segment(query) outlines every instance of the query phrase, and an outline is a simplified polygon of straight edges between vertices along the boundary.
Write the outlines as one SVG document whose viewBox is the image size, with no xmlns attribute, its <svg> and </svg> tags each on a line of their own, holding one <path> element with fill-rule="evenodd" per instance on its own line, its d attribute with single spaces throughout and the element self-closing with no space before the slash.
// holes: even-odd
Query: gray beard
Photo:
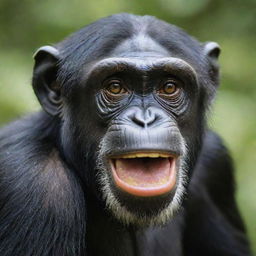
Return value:
<svg viewBox="0 0 256 256">
<path fill-rule="evenodd" d="M 175 193 L 173 198 L 169 204 L 164 208 L 158 212 L 155 216 L 147 216 L 139 215 L 130 211 L 123 205 L 122 206 L 120 202 L 113 192 L 112 193 L 110 178 L 108 174 L 110 172 L 106 169 L 107 163 L 104 162 L 104 154 L 106 146 L 103 139 L 100 145 L 99 153 L 97 159 L 97 168 L 98 172 L 97 179 L 100 185 L 101 190 L 103 199 L 105 201 L 107 209 L 121 222 L 125 225 L 136 225 L 142 227 L 157 226 L 161 226 L 166 224 L 172 219 L 176 212 L 180 209 L 185 193 L 186 189 L 185 189 L 187 181 L 187 165 L 185 160 L 186 158 L 186 147 L 185 145 L 182 151 L 183 153 L 179 160 L 180 163 L 178 169 L 177 181 L 177 185 Z"/>
</svg>

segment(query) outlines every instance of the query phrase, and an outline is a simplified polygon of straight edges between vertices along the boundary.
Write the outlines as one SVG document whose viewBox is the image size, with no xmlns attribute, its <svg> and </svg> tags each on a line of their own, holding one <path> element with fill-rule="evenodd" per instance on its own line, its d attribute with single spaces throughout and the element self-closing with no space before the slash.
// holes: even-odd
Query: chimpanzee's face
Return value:
<svg viewBox="0 0 256 256">
<path fill-rule="evenodd" d="M 36 55 L 36 63 L 34 77 L 34 87 L 38 97 L 47 112 L 61 117 L 61 128 L 60 143 L 65 160 L 79 172 L 86 185 L 96 198 L 103 201 L 107 208 L 121 221 L 128 224 L 150 225 L 164 223 L 170 219 L 181 204 L 187 185 L 199 151 L 203 132 L 205 111 L 218 83 L 218 69 L 216 60 L 219 54 L 219 46 L 215 43 L 201 44 L 179 29 L 152 18 L 140 18 L 138 29 L 134 25 L 123 29 L 113 31 L 107 36 L 99 37 L 100 33 L 92 40 L 86 38 L 91 28 L 80 32 L 59 46 L 62 52 L 53 47 L 47 46 L 40 49 Z M 106 27 L 117 26 L 116 23 L 110 22 Z M 155 26 L 148 26 L 151 19 Z M 123 35 L 124 39 L 120 40 L 119 35 Z M 107 30 L 100 30 L 103 34 Z"/>
<path fill-rule="evenodd" d="M 186 138 L 193 136 L 196 131 L 196 118 L 192 118 L 198 109 L 198 93 L 197 74 L 193 67 L 181 58 L 173 57 L 162 47 L 149 38 L 135 38 L 124 43 L 114 50 L 110 56 L 94 63 L 87 69 L 86 78 L 75 96 L 73 118 L 80 118 L 80 120 L 72 120 L 80 123 L 80 130 L 87 130 L 89 126 L 88 136 L 94 137 L 98 147 L 97 162 L 97 177 L 102 195 L 108 207 L 116 217 L 127 223 L 149 224 L 166 222 L 178 207 L 183 196 L 188 157 L 186 148 L 193 141 Z M 81 122 L 83 115 L 87 118 L 86 122 Z"/>
</svg>

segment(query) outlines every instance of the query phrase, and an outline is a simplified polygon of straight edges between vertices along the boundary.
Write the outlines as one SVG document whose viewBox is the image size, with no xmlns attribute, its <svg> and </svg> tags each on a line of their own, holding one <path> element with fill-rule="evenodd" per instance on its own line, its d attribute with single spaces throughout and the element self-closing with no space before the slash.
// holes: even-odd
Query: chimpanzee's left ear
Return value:
<svg viewBox="0 0 256 256">
<path fill-rule="evenodd" d="M 217 64 L 217 61 L 221 51 L 219 44 L 218 44 L 215 42 L 208 42 L 204 44 L 204 51 L 205 55 L 207 55 L 213 63 L 213 64 Z"/>
<path fill-rule="evenodd" d="M 59 51 L 55 47 L 49 46 L 44 46 L 39 48 L 34 55 L 35 62 L 33 76 L 33 80 L 32 82 L 34 91 L 40 103 L 45 111 L 54 116 L 59 115 L 61 111 L 62 101 L 60 87 L 60 85 L 57 80 L 58 64 L 60 57 Z"/>
<path fill-rule="evenodd" d="M 210 64 L 209 69 L 209 75 L 214 84 L 217 86 L 219 85 L 219 69 L 218 58 L 220 54 L 221 50 L 220 47 L 217 43 L 213 42 L 208 42 L 203 44 L 203 51 Z"/>
</svg>

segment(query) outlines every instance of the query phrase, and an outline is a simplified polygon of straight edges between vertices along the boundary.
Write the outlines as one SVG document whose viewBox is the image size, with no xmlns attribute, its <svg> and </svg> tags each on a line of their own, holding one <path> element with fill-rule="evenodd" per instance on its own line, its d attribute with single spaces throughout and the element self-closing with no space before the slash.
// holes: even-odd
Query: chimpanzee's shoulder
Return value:
<svg viewBox="0 0 256 256">
<path fill-rule="evenodd" d="M 218 134 L 210 130 L 208 130 L 205 134 L 201 151 L 200 152 L 197 163 L 195 167 L 189 187 L 192 194 L 200 187 L 200 189 L 205 189 L 209 195 L 216 195 L 213 197 L 217 197 L 223 195 L 229 195 L 234 193 L 235 186 L 234 177 L 234 173 L 233 162 L 230 156 L 229 151 L 222 139 Z"/>
<path fill-rule="evenodd" d="M 29 164 L 33 166 L 42 158 L 49 154 L 49 153 L 53 147 L 53 145 L 49 143 L 49 130 L 52 129 L 52 124 L 46 120 L 45 116 L 46 114 L 42 112 L 31 114 L 14 121 L 8 124 L 0 129 L 0 171 L 5 170 L 9 170 L 9 172 L 18 168 L 25 168 Z"/>
</svg>

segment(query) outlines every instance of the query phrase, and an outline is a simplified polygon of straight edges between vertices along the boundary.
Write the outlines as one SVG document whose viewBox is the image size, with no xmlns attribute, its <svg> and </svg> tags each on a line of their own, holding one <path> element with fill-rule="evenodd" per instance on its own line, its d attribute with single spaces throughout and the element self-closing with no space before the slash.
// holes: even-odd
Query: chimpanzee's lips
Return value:
<svg viewBox="0 0 256 256">
<path fill-rule="evenodd" d="M 137 196 L 143 197 L 147 197 L 158 196 L 169 192 L 175 187 L 176 181 L 176 157 L 163 153 L 135 153 L 133 154 L 127 154 L 120 156 L 111 158 L 110 162 L 111 164 L 112 173 L 116 186 L 120 189 L 130 194 Z"/>
</svg>

